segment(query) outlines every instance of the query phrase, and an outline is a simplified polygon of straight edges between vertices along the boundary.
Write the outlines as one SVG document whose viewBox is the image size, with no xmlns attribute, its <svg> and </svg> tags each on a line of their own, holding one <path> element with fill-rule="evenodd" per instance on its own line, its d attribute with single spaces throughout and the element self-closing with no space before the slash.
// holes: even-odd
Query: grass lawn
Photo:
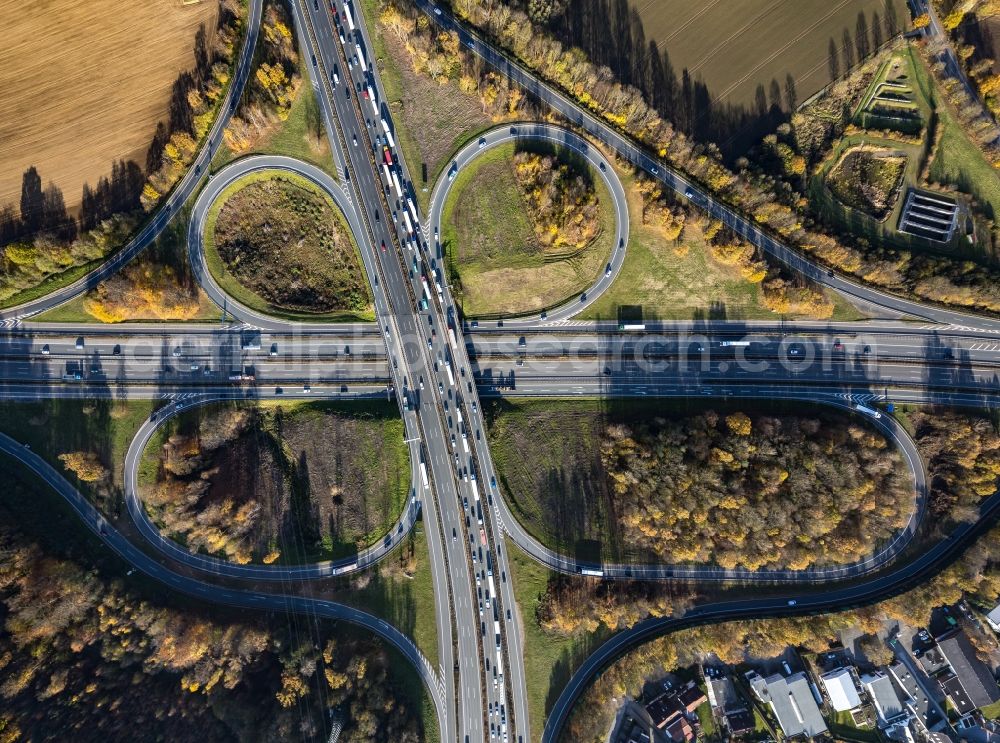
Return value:
<svg viewBox="0 0 1000 743">
<path fill-rule="evenodd" d="M 980 710 L 986 719 L 991 720 L 1000 718 L 1000 701 L 999 701 L 980 709 Z"/>
<path fill-rule="evenodd" d="M 450 160 L 453 153 L 467 141 L 495 123 L 483 112 L 478 94 L 461 92 L 455 79 L 441 85 L 426 75 L 414 73 L 404 44 L 384 30 L 377 21 L 381 0 L 361 0 L 359 4 L 371 33 L 373 58 L 378 66 L 380 77 L 392 115 L 396 139 L 414 182 L 418 205 L 424 214 L 427 209 L 431 188 Z"/>
<path fill-rule="evenodd" d="M 302 83 L 298 95 L 290 108 L 288 117 L 285 121 L 277 123 L 273 129 L 246 152 L 234 153 L 224 143 L 217 151 L 210 165 L 210 172 L 214 173 L 240 157 L 257 154 L 284 155 L 308 162 L 322 169 L 339 181 L 341 176 L 336 171 L 315 91 L 312 85 L 308 66 L 303 61 L 307 56 L 303 54 L 300 60 L 299 71 L 302 77 Z"/>
<path fill-rule="evenodd" d="M 189 207 L 183 207 L 151 246 L 138 256 L 126 271 L 131 271 L 134 266 L 144 266 L 158 269 L 162 266 L 171 266 L 178 281 L 191 282 L 197 301 L 197 313 L 192 317 L 180 317 L 164 319 L 154 315 L 148 304 L 135 309 L 124 322 L 168 322 L 179 320 L 190 322 L 215 322 L 221 318 L 221 311 L 195 282 L 190 269 L 187 246 L 187 233 L 189 222 Z M 91 290 L 85 294 L 78 295 L 66 303 L 33 317 L 32 321 L 57 323 L 74 322 L 105 322 L 102 318 L 90 314 L 85 308 L 85 299 L 95 293 Z M 168 292 L 175 296 L 183 296 L 184 283 L 176 287 L 169 287 Z M 131 280 L 124 278 L 126 272 L 120 271 L 108 281 L 114 282 Z M 151 288 L 163 285 L 152 283 Z"/>
<path fill-rule="evenodd" d="M 988 214 L 996 214 L 1000 208 L 1000 176 L 968 138 L 935 88 L 935 81 L 917 53 L 909 46 L 890 57 L 887 63 L 898 64 L 897 72 L 904 74 L 907 82 L 901 93 L 910 99 L 908 105 L 916 109 L 924 126 L 924 137 L 928 136 L 928 124 L 933 118 L 942 136 L 936 153 L 928 153 L 924 144 L 918 145 L 878 135 L 856 134 L 846 136 L 836 143 L 831 154 L 811 178 L 808 190 L 812 209 L 824 221 L 866 239 L 874 246 L 884 245 L 913 251 L 950 255 L 962 259 L 981 259 L 989 247 L 989 239 L 982 229 L 976 246 L 969 245 L 960 228 L 950 242 L 943 244 L 896 231 L 908 187 L 921 187 L 920 172 L 928 156 L 932 156 L 927 179 L 934 183 L 955 185 L 960 191 L 973 195 Z M 880 221 L 837 200 L 826 186 L 826 179 L 845 151 L 860 144 L 893 150 L 906 154 L 907 161 L 903 171 L 900 197 L 884 220 Z M 884 67 L 866 96 L 866 100 L 878 89 L 880 79 L 885 73 Z"/>
<path fill-rule="evenodd" d="M 579 319 L 618 319 L 620 308 L 629 307 L 630 317 L 638 307 L 644 320 L 678 320 L 704 318 L 757 319 L 773 319 L 778 317 L 763 305 L 760 286 L 744 279 L 737 269 L 720 264 L 711 257 L 700 229 L 693 220 L 686 226 L 678 245 L 664 238 L 657 228 L 642 223 L 642 201 L 633 175 L 617 168 L 627 196 L 630 222 L 629 239 L 623 264 L 614 282 L 594 303 L 580 313 Z M 858 319 L 859 313 L 836 294 L 831 294 L 836 304 L 834 319 Z"/>
<path fill-rule="evenodd" d="M 84 301 L 85 295 L 80 295 L 63 304 L 30 319 L 35 322 L 70 323 L 89 323 L 102 322 L 84 310 Z M 184 322 L 212 323 L 220 321 L 221 309 L 210 299 L 199 286 L 197 290 L 199 307 L 197 314 Z M 125 322 L 176 322 L 173 320 L 162 320 L 150 317 L 134 317 Z"/>
<path fill-rule="evenodd" d="M 718 731 L 715 719 L 712 713 L 711 705 L 706 701 L 695 710 L 702 728 L 703 737 L 711 737 L 716 735 Z M 706 690 L 702 687 L 703 692 Z"/>
<path fill-rule="evenodd" d="M 293 173 L 255 172 L 243 177 L 223 190 L 206 215 L 203 243 L 207 268 L 223 291 L 249 308 L 269 315 L 295 320 L 341 322 L 366 321 L 374 320 L 372 294 L 362 267 L 360 253 L 346 218 L 331 198 L 305 179 Z M 265 185 L 274 181 L 282 181 L 290 187 L 300 188 L 323 201 L 325 209 L 305 217 L 296 210 L 296 215 L 305 227 L 310 219 L 334 217 L 342 239 L 348 239 L 352 255 L 331 254 L 331 259 L 345 264 L 354 275 L 345 277 L 336 264 L 316 267 L 315 258 L 303 253 L 307 246 L 303 243 L 287 246 L 290 251 L 289 258 L 293 265 L 275 265 L 267 263 L 269 259 L 277 260 L 272 252 L 260 258 L 259 269 L 252 279 L 262 287 L 276 276 L 281 276 L 288 293 L 299 291 L 297 277 L 306 274 L 306 281 L 312 280 L 320 284 L 335 280 L 339 287 L 345 281 L 350 283 L 351 291 L 365 291 L 367 298 L 367 308 L 363 311 L 342 310 L 316 313 L 282 307 L 269 301 L 246 286 L 227 268 L 216 244 L 216 228 L 227 201 L 248 186 Z M 259 238 L 276 245 L 283 244 L 279 235 L 256 231 Z M 332 278 L 327 275 L 327 268 L 337 274 Z M 252 220 L 260 217 L 259 213 L 246 217 Z M 280 218 L 281 212 L 276 212 L 275 217 Z M 325 265 L 330 261 L 319 261 Z"/>
<path fill-rule="evenodd" d="M 955 185 L 960 191 L 973 195 L 985 213 L 994 219 L 1000 214 L 1000 173 L 985 160 L 980 150 L 968 137 L 946 103 L 942 101 L 938 106 L 939 126 L 944 127 L 941 139 L 929 170 L 929 180 L 938 183 Z"/>
<path fill-rule="evenodd" d="M 544 631 L 537 622 L 536 613 L 552 572 L 525 554 L 508 539 L 506 545 L 517 608 L 524 634 L 524 657 L 531 731 L 530 740 L 539 740 L 549 711 L 576 669 L 610 634 L 602 628 L 595 633 L 568 637 Z"/>
<path fill-rule="evenodd" d="M 536 239 L 530 211 L 513 171 L 514 144 L 493 148 L 477 158 L 456 177 L 442 213 L 442 244 L 447 254 L 448 272 L 456 298 L 465 316 L 528 314 L 560 304 L 587 288 L 598 278 L 611 254 L 614 238 L 614 211 L 611 196 L 601 180 L 591 173 L 598 202 L 599 232 L 589 245 L 576 252 L 540 248 Z"/>
<path fill-rule="evenodd" d="M 226 440 L 205 449 L 205 460 L 190 460 L 195 469 L 183 478 L 176 495 L 183 492 L 183 484 L 209 473 L 210 487 L 195 505 L 173 505 L 148 506 L 151 517 L 159 524 L 183 524 L 171 530 L 171 537 L 183 543 L 189 535 L 202 532 L 194 522 L 212 518 L 211 513 L 223 499 L 231 499 L 237 508 L 250 498 L 259 505 L 260 513 L 247 533 L 250 551 L 258 559 L 275 548 L 280 552 L 279 563 L 296 564 L 349 557 L 361 547 L 379 541 L 399 518 L 411 488 L 408 450 L 403 441 L 404 429 L 396 407 L 382 401 L 342 402 L 269 402 L 259 404 L 260 418 L 244 430 L 234 427 L 227 412 L 244 405 L 214 404 L 192 409 L 168 421 L 147 444 L 138 478 L 144 499 L 150 504 L 151 487 L 161 481 L 160 469 L 164 441 L 178 433 L 198 442 L 206 431 L 227 430 Z M 245 461 L 257 463 L 249 472 Z"/>
<path fill-rule="evenodd" d="M 366 586 L 354 589 L 337 598 L 385 619 L 412 638 L 434 667 L 438 665 L 437 629 L 433 588 L 429 555 L 422 519 L 393 553 L 380 563 L 375 576 Z M 417 568 L 409 575 L 397 567 L 407 559 L 413 559 Z"/>
<path fill-rule="evenodd" d="M 881 740 L 876 730 L 869 728 L 859 728 L 855 726 L 849 711 L 833 712 L 832 717 L 828 720 L 831 734 L 837 739 L 859 743 L 877 743 Z"/>
</svg>

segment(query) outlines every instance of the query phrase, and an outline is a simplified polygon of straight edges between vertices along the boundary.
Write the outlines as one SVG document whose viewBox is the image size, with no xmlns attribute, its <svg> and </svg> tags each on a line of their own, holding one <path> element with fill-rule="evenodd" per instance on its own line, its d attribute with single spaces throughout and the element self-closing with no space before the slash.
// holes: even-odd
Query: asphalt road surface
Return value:
<svg viewBox="0 0 1000 743">
<path fill-rule="evenodd" d="M 69 504 L 86 526 L 129 565 L 167 586 L 204 602 L 228 605 L 255 611 L 295 612 L 328 619 L 347 621 L 370 630 L 391 644 L 411 662 L 421 677 L 440 717 L 446 714 L 446 701 L 433 668 L 411 640 L 385 621 L 358 609 L 334 602 L 301 596 L 224 587 L 175 572 L 131 542 L 119 532 L 64 478 L 38 455 L 4 434 L 0 434 L 0 452 L 19 460 L 28 467 Z"/>
<path fill-rule="evenodd" d="M 411 493 L 397 522 L 377 541 L 353 555 L 338 560 L 299 565 L 241 565 L 228 560 L 192 553 L 171 539 L 163 535 L 147 514 L 139 493 L 138 474 L 147 444 L 158 428 L 175 416 L 187 410 L 229 398 L 222 396 L 205 395 L 178 400 L 155 412 L 140 426 L 127 451 L 123 474 L 127 509 L 138 530 L 147 541 L 171 560 L 207 574 L 249 580 L 277 581 L 300 580 L 345 575 L 366 569 L 389 554 L 416 523 L 420 510 L 420 502 L 417 498 L 416 484 L 420 482 L 418 463 L 411 459 Z"/>
<path fill-rule="evenodd" d="M 440 239 L 440 223 L 442 213 L 456 175 L 482 154 L 502 144 L 535 140 L 555 145 L 575 153 L 586 161 L 605 185 L 614 203 L 615 229 L 611 253 L 606 265 L 592 285 L 578 296 L 546 311 L 544 317 L 540 314 L 518 317 L 519 322 L 526 323 L 567 319 L 580 312 L 598 299 L 617 277 L 624 260 L 629 239 L 629 221 L 627 199 L 623 186 L 614 169 L 601 152 L 588 144 L 586 139 L 564 127 L 541 123 L 519 124 L 499 126 L 484 133 L 461 149 L 455 156 L 449 169 L 441 175 L 431 193 L 429 226 L 423 228 L 426 241 L 433 246 L 434 257 L 440 262 L 445 258 Z"/>
</svg>

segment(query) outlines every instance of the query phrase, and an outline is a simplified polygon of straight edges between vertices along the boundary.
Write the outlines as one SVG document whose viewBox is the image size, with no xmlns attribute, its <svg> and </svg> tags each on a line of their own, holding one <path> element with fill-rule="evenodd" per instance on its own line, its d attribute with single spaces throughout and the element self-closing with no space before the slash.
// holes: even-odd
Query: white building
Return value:
<svg viewBox="0 0 1000 743">
<path fill-rule="evenodd" d="M 825 674 L 820 677 L 834 710 L 839 711 L 848 711 L 860 706 L 860 698 L 852 676 L 849 670 L 845 668 L 839 668 Z"/>
</svg>

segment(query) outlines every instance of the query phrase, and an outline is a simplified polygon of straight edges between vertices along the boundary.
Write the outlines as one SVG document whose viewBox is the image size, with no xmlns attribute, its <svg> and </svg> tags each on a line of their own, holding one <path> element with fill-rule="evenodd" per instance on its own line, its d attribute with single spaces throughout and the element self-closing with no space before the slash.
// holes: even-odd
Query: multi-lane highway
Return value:
<svg viewBox="0 0 1000 743">
<path fill-rule="evenodd" d="M 626 255 L 629 222 L 624 190 L 603 154 L 580 134 L 560 126 L 521 123 L 494 128 L 460 149 L 431 194 L 429 215 L 420 215 L 407 166 L 396 147 L 393 122 L 360 9 L 349 0 L 292 3 L 297 31 L 330 140 L 335 175 L 289 158 L 262 156 L 243 159 L 212 175 L 192 206 L 188 246 L 197 277 L 224 312 L 219 326 L 172 325 L 108 327 L 20 322 L 16 332 L 0 338 L 0 398 L 9 399 L 98 396 L 164 398 L 171 402 L 142 426 L 126 457 L 127 506 L 141 536 L 160 552 L 162 563 L 127 541 L 35 454 L 0 436 L 0 451 L 23 460 L 69 502 L 93 531 L 135 567 L 192 596 L 248 608 L 300 610 L 363 624 L 387 639 L 416 665 L 436 705 L 443 741 L 527 741 L 530 734 L 522 635 L 503 539 L 505 535 L 542 563 L 570 574 L 586 569 L 615 578 L 766 581 L 777 585 L 854 580 L 849 586 L 797 601 L 797 611 L 877 598 L 946 560 L 951 541 L 892 573 L 879 572 L 904 549 L 920 523 L 926 491 L 925 474 L 912 441 L 891 417 L 868 420 L 897 443 L 914 478 L 914 501 L 906 526 L 876 553 L 853 565 L 804 571 L 724 571 L 704 565 L 585 565 L 547 548 L 522 529 L 497 487 L 478 395 L 713 396 L 811 401 L 842 408 L 873 401 L 1000 406 L 1000 322 L 904 300 L 817 267 L 554 90 L 426 0 L 415 0 L 436 23 L 457 30 L 463 44 L 608 148 L 648 171 L 795 271 L 885 315 L 919 318 L 927 324 L 882 321 L 867 323 L 649 323 L 637 329 L 570 319 L 612 284 Z M 392 395 L 399 402 L 411 455 L 413 496 L 388 536 L 351 560 L 307 566 L 239 566 L 192 554 L 162 537 L 143 511 L 136 486 L 137 460 L 156 427 L 185 408 L 220 399 L 350 398 Z M 529 137 L 564 146 L 589 160 L 615 201 L 616 231 L 607 267 L 586 291 L 537 316 L 480 324 L 459 317 L 444 278 L 439 218 L 454 174 L 490 148 Z M 295 172 L 328 193 L 347 218 L 372 287 L 376 322 L 338 326 L 268 317 L 228 298 L 206 270 L 202 250 L 205 216 L 224 188 L 249 172 L 275 169 Z M 436 605 L 440 667 L 433 670 L 411 642 L 380 620 L 348 607 L 263 589 L 273 580 L 308 580 L 358 570 L 383 557 L 420 515 L 426 526 Z M 195 165 L 138 237 L 104 266 L 70 287 L 0 316 L 0 320 L 20 318 L 62 303 L 116 270 L 149 243 L 200 184 L 248 73 L 261 2 L 252 0 L 247 38 L 228 97 Z M 572 703 L 590 677 L 632 644 L 687 623 L 789 611 L 788 597 L 698 607 L 683 618 L 647 622 L 613 639 L 582 667 L 553 710 L 545 735 L 554 740 Z M 996 496 L 985 503 L 982 522 L 958 536 L 968 536 L 999 508 Z M 227 586 L 211 585 L 212 577 L 227 577 Z M 253 590 L 228 587 L 246 580 Z"/>
</svg>

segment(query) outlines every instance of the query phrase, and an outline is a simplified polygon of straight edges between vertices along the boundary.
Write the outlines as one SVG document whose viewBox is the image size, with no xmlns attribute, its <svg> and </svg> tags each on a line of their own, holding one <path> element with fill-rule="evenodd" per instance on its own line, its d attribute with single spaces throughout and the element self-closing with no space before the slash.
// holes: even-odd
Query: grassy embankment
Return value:
<svg viewBox="0 0 1000 743">
<path fill-rule="evenodd" d="M 179 523 L 188 523 L 188 529 L 170 535 L 183 544 L 189 532 L 197 529 L 190 516 L 202 523 L 201 512 L 228 498 L 238 507 L 249 499 L 261 505 L 261 512 L 247 536 L 255 559 L 277 549 L 282 564 L 297 564 L 349 557 L 361 547 L 381 540 L 400 517 L 411 488 L 409 455 L 397 409 L 384 401 L 316 402 L 264 402 L 258 406 L 260 415 L 248 430 L 236 433 L 223 415 L 244 405 L 215 404 L 189 410 L 160 427 L 145 448 L 139 474 L 140 493 L 148 500 L 150 491 L 165 479 L 163 445 L 173 437 L 187 437 L 197 442 L 201 431 L 229 430 L 234 432 L 223 445 L 197 454 L 210 460 L 210 464 L 198 461 L 196 471 L 184 481 L 205 473 L 211 485 L 196 507 L 150 508 L 152 518 L 162 526 L 169 511 Z M 247 471 L 245 461 L 257 462 L 257 470 Z"/>
<path fill-rule="evenodd" d="M 292 320 L 342 322 L 374 320 L 371 291 L 364 274 L 359 250 L 347 220 L 332 199 L 305 179 L 293 173 L 255 172 L 243 177 L 223 190 L 206 215 L 203 243 L 206 266 L 220 287 L 230 296 L 255 311 Z M 253 261 L 253 267 L 227 266 L 220 252 L 217 231 L 218 222 L 228 216 L 232 233 L 225 237 L 244 247 L 241 253 Z M 290 207 L 269 210 L 268 195 L 259 193 L 259 189 L 279 188 Z M 305 302 L 314 296 L 340 308 L 332 311 L 307 312 Z M 260 296 L 260 291 L 278 293 L 297 303 L 295 310 Z M 364 310 L 348 310 L 352 296 L 363 294 L 368 303 Z M 281 233 L 260 229 L 262 222 L 282 225 L 285 231 Z M 298 232 L 299 239 L 287 243 L 283 235 Z M 221 214 L 232 199 L 230 215 Z M 241 272 L 243 281 L 232 272 Z"/>
<path fill-rule="evenodd" d="M 494 147 L 476 159 L 457 175 L 442 213 L 441 238 L 447 254 L 449 276 L 464 314 L 468 316 L 526 314 L 558 305 L 583 291 L 601 275 L 612 252 L 615 229 L 613 201 L 603 182 L 582 163 L 570 161 L 575 169 L 593 187 L 598 205 L 596 237 L 582 249 L 544 248 L 538 244 L 530 208 L 513 171 L 514 144 Z M 559 162 L 565 162 L 562 153 L 557 153 Z"/>
<path fill-rule="evenodd" d="M 483 111 L 478 95 L 461 91 L 454 78 L 442 85 L 426 75 L 414 73 L 406 47 L 394 35 L 384 32 L 378 21 L 380 0 L 361 0 L 360 4 L 373 44 L 372 57 L 376 62 L 392 116 L 396 140 L 413 180 L 418 204 L 422 213 L 426 213 L 431 189 L 450 161 L 451 156 L 460 146 L 491 126 L 493 122 Z"/>
</svg>

